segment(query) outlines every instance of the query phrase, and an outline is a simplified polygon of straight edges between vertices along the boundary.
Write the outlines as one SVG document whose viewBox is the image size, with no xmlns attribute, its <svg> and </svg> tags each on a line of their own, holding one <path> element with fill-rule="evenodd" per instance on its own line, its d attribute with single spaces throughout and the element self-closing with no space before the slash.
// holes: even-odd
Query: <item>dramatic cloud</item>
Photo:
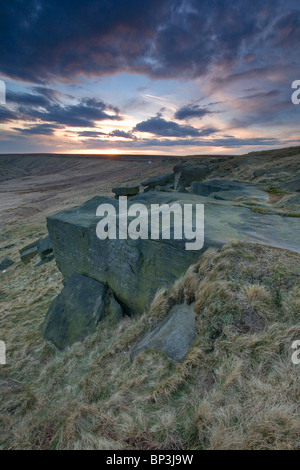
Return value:
<svg viewBox="0 0 300 470">
<path fill-rule="evenodd" d="M 1 123 L 5 123 L 16 120 L 17 119 L 17 115 L 12 111 L 8 109 L 1 106 L 0 107 L 0 121 Z"/>
<path fill-rule="evenodd" d="M 291 101 L 291 83 L 299 78 L 300 8 L 299 0 L 210 0 L 149 0 L 145 2 L 138 0 L 50 0 L 2 0 L 0 8 L 0 79 L 6 82 L 6 104 L 0 106 L 0 121 L 2 129 L 1 151 L 19 149 L 23 139 L 25 149 L 56 149 L 54 136 L 59 140 L 56 144 L 66 150 L 76 150 L 114 148 L 127 150 L 151 147 L 178 147 L 180 152 L 197 147 L 233 148 L 274 146 L 294 142 L 298 135 L 299 109 Z M 39 139 L 34 136 L 46 136 Z"/>
<path fill-rule="evenodd" d="M 208 135 L 216 132 L 216 129 L 206 129 L 202 131 L 195 128 L 191 126 L 184 126 L 172 121 L 167 121 L 158 115 L 147 120 L 148 121 L 143 121 L 137 124 L 133 130 L 135 132 L 144 132 L 154 134 L 158 136 L 167 137 L 188 137 Z"/>
<path fill-rule="evenodd" d="M 129 139 L 134 139 L 134 136 L 130 133 L 124 131 L 118 130 L 113 130 L 109 135 L 113 137 L 117 137 Z"/>
<path fill-rule="evenodd" d="M 22 134 L 27 135 L 53 135 L 54 131 L 58 129 L 61 129 L 62 126 L 57 125 L 43 124 L 39 124 L 28 128 L 21 129 L 23 128 L 14 128 L 14 129 Z"/>
<path fill-rule="evenodd" d="M 119 110 L 115 107 L 105 104 L 103 101 L 89 98 L 83 98 L 79 103 L 66 105 L 46 102 L 45 109 L 38 109 L 32 105 L 18 106 L 17 111 L 23 120 L 38 120 L 46 122 L 51 122 L 71 127 L 94 127 L 94 122 L 99 121 L 108 120 L 119 121 L 123 119 L 119 114 Z"/>
<path fill-rule="evenodd" d="M 98 131 L 81 131 L 83 132 L 79 132 L 78 135 L 80 137 L 97 138 L 100 136 L 106 135 L 108 134 Z"/>
<path fill-rule="evenodd" d="M 1 73 L 10 77 L 39 82 L 53 78 L 60 80 L 74 80 L 74 76 L 98 76 L 127 71 L 144 73 L 154 77 L 202 76 L 206 74 L 210 66 L 216 63 L 228 68 L 250 58 L 260 64 L 259 55 L 263 55 L 268 62 L 270 48 L 276 45 L 281 53 L 287 48 L 295 47 L 294 56 L 297 56 L 297 47 L 299 43 L 300 19 L 299 4 L 297 0 L 264 2 L 260 0 L 245 0 L 238 2 L 223 0 L 185 0 L 174 2 L 170 0 L 149 0 L 145 3 L 138 0 L 114 0 L 102 2 L 95 0 L 63 0 L 40 1 L 36 0 L 12 0 L 1 3 L 0 30 L 1 49 L 0 53 Z"/>
<path fill-rule="evenodd" d="M 207 108 L 201 107 L 198 105 L 189 104 L 182 107 L 176 111 L 175 116 L 174 114 L 175 119 L 182 120 L 183 120 L 196 117 L 200 119 L 207 115 L 213 113 Z"/>
<path fill-rule="evenodd" d="M 12 104 L 11 103 L 19 105 L 31 106 L 36 107 L 44 107 L 48 105 L 49 101 L 48 97 L 39 94 L 23 93 L 20 92 L 16 93 L 9 91 L 8 91 L 6 96 L 7 102 L 8 105 Z"/>
</svg>

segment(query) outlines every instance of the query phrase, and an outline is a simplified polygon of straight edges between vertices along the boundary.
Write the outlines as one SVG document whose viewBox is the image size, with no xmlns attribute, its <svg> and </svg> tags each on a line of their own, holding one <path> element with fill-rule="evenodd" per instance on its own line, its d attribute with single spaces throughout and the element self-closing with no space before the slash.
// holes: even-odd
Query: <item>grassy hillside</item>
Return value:
<svg viewBox="0 0 300 470">
<path fill-rule="evenodd" d="M 233 242 L 225 246 L 219 252 L 210 250 L 168 291 L 158 293 L 149 311 L 139 318 L 125 318 L 119 325 L 111 325 L 104 320 L 96 333 L 62 353 L 41 339 L 42 326 L 48 306 L 61 289 L 61 278 L 54 261 L 38 268 L 17 264 L 1 276 L 0 295 L 0 331 L 8 346 L 8 364 L 0 369 L 0 449 L 280 449 L 297 449 L 300 445 L 300 399 L 299 366 L 291 364 L 292 342 L 300 337 L 300 255 L 277 249 Z M 128 351 L 137 340 L 168 312 L 172 305 L 184 302 L 193 303 L 197 318 L 197 338 L 188 355 L 182 363 L 176 364 L 163 354 L 147 350 L 130 362 Z"/>
</svg>

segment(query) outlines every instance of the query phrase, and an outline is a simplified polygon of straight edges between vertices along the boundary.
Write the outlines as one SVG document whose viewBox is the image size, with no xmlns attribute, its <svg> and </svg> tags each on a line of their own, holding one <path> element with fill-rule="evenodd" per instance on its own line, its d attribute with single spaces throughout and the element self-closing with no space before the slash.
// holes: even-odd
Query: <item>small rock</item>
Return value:
<svg viewBox="0 0 300 470">
<path fill-rule="evenodd" d="M 41 266 L 53 260 L 54 258 L 54 253 L 52 252 L 50 253 L 38 263 L 34 266 L 37 267 Z"/>
<path fill-rule="evenodd" d="M 40 256 L 41 260 L 44 260 L 47 256 L 53 252 L 51 241 L 49 236 L 47 236 L 44 238 L 39 240 L 38 249 L 38 255 Z"/>
<path fill-rule="evenodd" d="M 21 260 L 24 264 L 28 264 L 31 260 L 32 259 L 36 256 L 38 252 L 38 248 L 39 242 L 41 240 L 36 240 L 36 241 L 28 245 L 27 245 L 20 250 L 19 251 L 21 259 Z"/>
<path fill-rule="evenodd" d="M 150 349 L 154 349 L 165 353 L 172 359 L 178 362 L 183 360 L 196 337 L 195 328 L 196 328 L 195 315 L 192 305 L 183 304 L 174 306 L 166 317 L 162 321 L 158 323 L 156 327 L 134 346 L 130 354 L 131 361 L 136 355 L 145 350 Z"/>
<path fill-rule="evenodd" d="M 0 270 L 3 271 L 5 270 L 5 272 L 7 268 L 14 264 L 14 262 L 8 258 L 6 258 L 8 257 L 4 258 L 2 262 L 0 264 Z"/>
<path fill-rule="evenodd" d="M 37 247 L 33 247 L 29 249 L 22 252 L 21 256 L 21 260 L 25 265 L 29 263 L 37 254 L 38 253 L 38 249 Z"/>
<path fill-rule="evenodd" d="M 117 197 L 122 196 L 134 196 L 138 194 L 139 192 L 139 186 L 128 186 L 124 187 L 116 187 L 112 189 L 112 191 Z"/>
</svg>

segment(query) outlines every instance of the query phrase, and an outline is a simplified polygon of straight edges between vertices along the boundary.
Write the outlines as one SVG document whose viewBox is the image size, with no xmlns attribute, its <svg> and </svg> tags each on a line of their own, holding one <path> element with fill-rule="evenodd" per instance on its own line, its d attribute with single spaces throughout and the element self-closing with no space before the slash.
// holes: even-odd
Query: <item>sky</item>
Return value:
<svg viewBox="0 0 300 470">
<path fill-rule="evenodd" d="M 194 154 L 238 154 L 258 150 L 299 145 L 299 129 L 300 107 L 292 103 L 292 83 L 300 78 L 300 0 L 22 0 L 0 0 L 0 80 L 4 81 L 6 102 L 0 105 L 0 153 L 30 153 L 41 152 L 94 154 L 108 153 L 185 155 Z"/>
</svg>

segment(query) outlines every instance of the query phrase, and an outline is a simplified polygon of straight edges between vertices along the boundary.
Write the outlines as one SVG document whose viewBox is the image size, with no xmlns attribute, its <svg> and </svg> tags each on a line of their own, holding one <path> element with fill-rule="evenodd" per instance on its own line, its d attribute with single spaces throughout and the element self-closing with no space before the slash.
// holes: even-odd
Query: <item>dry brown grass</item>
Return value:
<svg viewBox="0 0 300 470">
<path fill-rule="evenodd" d="M 13 380 L 22 385 L 0 394 L 0 448 L 5 449 L 288 449 L 296 449 L 300 441 L 299 394 L 299 370 L 291 361 L 291 343 L 300 337 L 299 311 L 300 303 L 300 256 L 294 253 L 256 245 L 232 243 L 218 251 L 210 250 L 170 289 L 158 293 L 149 311 L 139 318 L 126 318 L 116 327 L 104 320 L 96 333 L 62 353 L 41 339 L 42 324 L 49 304 L 61 288 L 61 276 L 53 262 L 36 269 L 18 264 L 1 275 L 0 298 L 0 337 L 7 342 L 8 364 L 0 369 L 0 380 Z M 182 363 L 176 364 L 163 354 L 153 351 L 143 351 L 131 364 L 128 352 L 137 339 L 152 327 L 151 318 L 157 321 L 167 314 L 172 305 L 179 302 L 195 303 L 197 318 L 197 340 Z M 20 242 L 28 235 L 20 231 Z"/>
</svg>

